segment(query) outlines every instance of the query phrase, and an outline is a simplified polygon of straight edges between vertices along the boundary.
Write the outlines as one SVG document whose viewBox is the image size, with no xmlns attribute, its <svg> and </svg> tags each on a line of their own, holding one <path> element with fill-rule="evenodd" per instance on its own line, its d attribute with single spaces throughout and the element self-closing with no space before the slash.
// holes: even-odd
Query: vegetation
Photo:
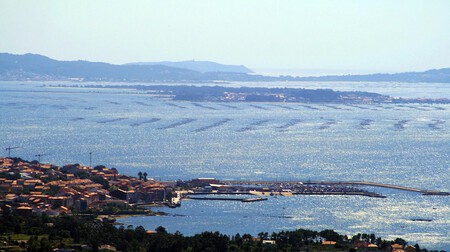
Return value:
<svg viewBox="0 0 450 252">
<path fill-rule="evenodd" d="M 381 245 L 378 249 L 385 250 L 393 243 L 406 244 L 404 240 L 399 238 L 394 241 L 386 241 L 372 234 L 359 234 L 350 239 L 346 236 L 341 235 L 332 230 L 315 231 L 301 229 L 293 231 L 283 231 L 269 235 L 267 232 L 261 232 L 256 239 L 248 234 L 229 236 L 216 232 L 204 232 L 191 236 L 184 236 L 178 232 L 171 234 L 163 227 L 156 228 L 155 232 L 149 233 L 141 226 L 135 228 L 131 225 L 126 227 L 122 226 L 117 227 L 110 223 L 97 220 L 92 215 L 74 216 L 62 215 L 58 217 L 50 217 L 46 215 L 29 217 L 23 217 L 5 212 L 0 218 L 0 241 L 4 244 L 0 249 L 6 248 L 12 251 L 50 251 L 55 248 L 71 248 L 79 251 L 84 250 L 98 251 L 101 245 L 110 245 L 121 251 L 298 251 L 302 250 L 316 251 L 320 250 L 337 251 L 354 251 L 353 245 L 355 241 L 369 241 Z M 338 242 L 334 245 L 322 245 L 323 240 L 332 240 Z M 265 244 L 261 241 L 269 239 L 275 241 L 275 244 Z M 417 251 L 428 251 L 416 245 Z"/>
<path fill-rule="evenodd" d="M 138 173 L 138 177 L 140 181 L 141 180 L 147 181 L 147 176 L 148 176 L 147 172 L 142 173 L 140 170 Z"/>
</svg>

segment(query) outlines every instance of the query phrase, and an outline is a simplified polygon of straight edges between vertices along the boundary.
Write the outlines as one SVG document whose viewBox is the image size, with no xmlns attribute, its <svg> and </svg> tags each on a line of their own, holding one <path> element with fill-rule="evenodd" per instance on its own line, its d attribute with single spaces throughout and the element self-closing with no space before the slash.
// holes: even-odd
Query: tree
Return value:
<svg viewBox="0 0 450 252">
<path fill-rule="evenodd" d="M 140 170 L 138 173 L 139 180 L 142 180 L 143 176 L 143 174 Z"/>
<path fill-rule="evenodd" d="M 143 173 L 144 181 L 147 181 L 147 175 L 149 175 L 145 172 Z"/>
<path fill-rule="evenodd" d="M 48 239 L 44 237 L 42 239 L 41 237 L 40 244 L 40 251 L 51 251 L 51 244 L 50 244 Z"/>
<path fill-rule="evenodd" d="M 421 252 L 421 248 L 420 248 L 419 244 L 415 244 L 414 247 L 416 248 L 416 252 Z"/>
<path fill-rule="evenodd" d="M 258 232 L 258 237 L 262 240 L 267 240 L 269 235 L 268 234 L 267 232 L 260 232 L 259 234 Z"/>
<path fill-rule="evenodd" d="M 154 230 L 158 233 L 165 234 L 167 234 L 167 232 L 165 228 L 161 226 L 158 227 Z"/>
<path fill-rule="evenodd" d="M 380 245 L 382 244 L 382 240 L 381 237 L 378 237 L 375 242 L 375 244 Z"/>
<path fill-rule="evenodd" d="M 218 232 L 203 232 L 200 234 L 196 234 L 193 238 L 192 236 L 193 251 L 227 251 L 229 240 L 228 236 L 221 234 Z"/>
<path fill-rule="evenodd" d="M 147 235 L 146 232 L 145 228 L 141 226 L 139 226 L 135 228 L 135 238 L 140 242 L 142 242 L 146 236 Z"/>
<path fill-rule="evenodd" d="M 370 237 L 370 242 L 373 243 L 375 243 L 376 239 L 376 238 L 375 234 L 371 233 L 373 234 L 370 234 L 369 239 Z"/>
<path fill-rule="evenodd" d="M 94 170 L 100 171 L 104 169 L 105 168 L 107 168 L 103 165 L 98 165 L 94 167 Z"/>
<path fill-rule="evenodd" d="M 40 248 L 40 243 L 37 236 L 31 236 L 28 241 L 27 244 L 27 251 L 35 252 L 39 252 Z"/>
<path fill-rule="evenodd" d="M 243 234 L 242 238 L 246 241 L 251 241 L 252 239 L 252 235 L 248 234 Z"/>
<path fill-rule="evenodd" d="M 324 230 L 320 232 L 319 231 L 319 235 L 324 238 L 328 241 L 340 241 L 342 237 L 337 233 L 333 230 L 330 230 L 326 229 L 328 230 Z"/>
<path fill-rule="evenodd" d="M 89 173 L 82 171 L 81 172 L 77 172 L 76 174 L 78 178 L 83 179 L 88 179 L 90 177 Z"/>
<path fill-rule="evenodd" d="M 243 239 L 239 233 L 237 233 L 234 238 L 234 240 L 238 246 L 241 246 L 243 242 Z"/>
<path fill-rule="evenodd" d="M 400 238 L 396 238 L 394 241 L 394 243 L 399 244 L 405 246 L 407 243 L 404 239 Z"/>
<path fill-rule="evenodd" d="M 104 189 L 108 189 L 109 188 L 109 184 L 108 180 L 107 180 L 102 177 L 98 176 L 95 176 L 90 179 L 94 182 L 102 185 Z"/>
<path fill-rule="evenodd" d="M 128 245 L 126 249 L 126 252 L 142 252 L 140 251 L 144 252 L 147 250 L 135 239 L 134 239 L 129 243 L 128 244 Z"/>
</svg>

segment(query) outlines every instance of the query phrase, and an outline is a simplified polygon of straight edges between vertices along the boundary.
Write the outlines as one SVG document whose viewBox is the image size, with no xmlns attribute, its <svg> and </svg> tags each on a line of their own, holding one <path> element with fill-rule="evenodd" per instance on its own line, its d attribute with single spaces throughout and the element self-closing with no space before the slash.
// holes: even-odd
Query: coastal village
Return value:
<svg viewBox="0 0 450 252">
<path fill-rule="evenodd" d="M 120 174 L 116 168 L 107 168 L 103 166 L 90 167 L 77 164 L 70 164 L 60 167 L 50 164 L 44 164 L 37 161 L 28 162 L 17 158 L 0 158 L 0 212 L 10 210 L 22 215 L 40 214 L 45 213 L 50 216 L 58 215 L 62 213 L 68 214 L 85 212 L 90 209 L 111 213 L 111 209 L 130 209 L 130 204 L 141 202 L 160 204 L 167 203 L 172 191 L 168 184 L 147 179 L 146 174 L 139 173 L 139 178 Z"/>
</svg>

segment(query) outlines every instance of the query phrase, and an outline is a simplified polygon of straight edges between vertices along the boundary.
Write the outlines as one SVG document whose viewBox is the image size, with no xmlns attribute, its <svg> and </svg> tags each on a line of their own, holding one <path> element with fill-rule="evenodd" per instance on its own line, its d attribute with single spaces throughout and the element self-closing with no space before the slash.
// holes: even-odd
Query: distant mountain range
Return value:
<svg viewBox="0 0 450 252">
<path fill-rule="evenodd" d="M 450 68 L 437 69 L 420 72 L 412 72 L 389 74 L 349 75 L 337 76 L 304 77 L 282 76 L 276 77 L 251 74 L 251 70 L 243 66 L 222 65 L 218 63 L 201 61 L 169 62 L 145 63 L 133 63 L 122 65 L 117 65 L 99 62 L 77 61 L 58 61 L 41 55 L 33 54 L 16 55 L 7 53 L 0 53 L 0 80 L 7 81 L 21 81 L 25 80 L 48 81 L 64 80 L 89 81 L 132 82 L 182 82 L 247 81 L 257 82 L 262 81 L 330 81 L 398 82 L 431 82 L 450 83 Z"/>
<path fill-rule="evenodd" d="M 252 70 L 242 65 L 226 65 L 214 62 L 208 61 L 196 61 L 192 60 L 190 61 L 186 61 L 174 62 L 170 61 L 154 62 L 143 62 L 129 63 L 124 65 L 162 65 L 166 66 L 179 68 L 193 70 L 201 73 L 214 72 L 222 72 L 245 73 L 253 73 Z"/>
</svg>

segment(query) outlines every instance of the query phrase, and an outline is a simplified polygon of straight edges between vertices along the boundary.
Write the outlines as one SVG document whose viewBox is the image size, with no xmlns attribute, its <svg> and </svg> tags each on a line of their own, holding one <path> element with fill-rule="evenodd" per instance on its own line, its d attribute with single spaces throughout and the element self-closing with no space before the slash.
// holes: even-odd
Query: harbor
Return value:
<svg viewBox="0 0 450 252">
<path fill-rule="evenodd" d="M 192 186 L 191 190 L 181 191 L 177 192 L 176 206 L 181 206 L 181 200 L 187 199 L 196 200 L 215 200 L 230 201 L 253 202 L 267 200 L 271 197 L 286 196 L 316 195 L 317 196 L 323 195 L 344 196 L 358 196 L 374 198 L 386 198 L 386 196 L 374 191 L 369 188 L 383 188 L 418 193 L 425 195 L 449 196 L 450 192 L 422 189 L 404 186 L 363 181 L 222 181 L 212 178 L 198 178 L 187 182 Z"/>
<path fill-rule="evenodd" d="M 315 190 L 320 186 L 328 188 L 332 188 L 336 189 L 342 186 L 341 188 L 356 187 L 364 186 L 365 187 L 378 187 L 420 193 L 424 195 L 435 195 L 450 196 L 450 193 L 445 191 L 429 190 L 403 186 L 373 182 L 365 181 L 240 181 L 234 180 L 236 181 L 226 181 L 226 184 L 233 185 L 264 185 L 269 186 L 272 188 L 275 186 L 291 188 L 292 186 L 293 188 L 313 186 L 308 188 L 315 188 L 310 194 L 316 194 Z M 346 194 L 351 193 L 351 191 L 340 190 L 341 194 Z M 308 194 L 308 192 L 303 193 L 298 191 L 297 194 Z M 362 196 L 368 196 L 372 194 L 370 194 Z M 356 191 L 361 192 L 359 189 Z"/>
</svg>

